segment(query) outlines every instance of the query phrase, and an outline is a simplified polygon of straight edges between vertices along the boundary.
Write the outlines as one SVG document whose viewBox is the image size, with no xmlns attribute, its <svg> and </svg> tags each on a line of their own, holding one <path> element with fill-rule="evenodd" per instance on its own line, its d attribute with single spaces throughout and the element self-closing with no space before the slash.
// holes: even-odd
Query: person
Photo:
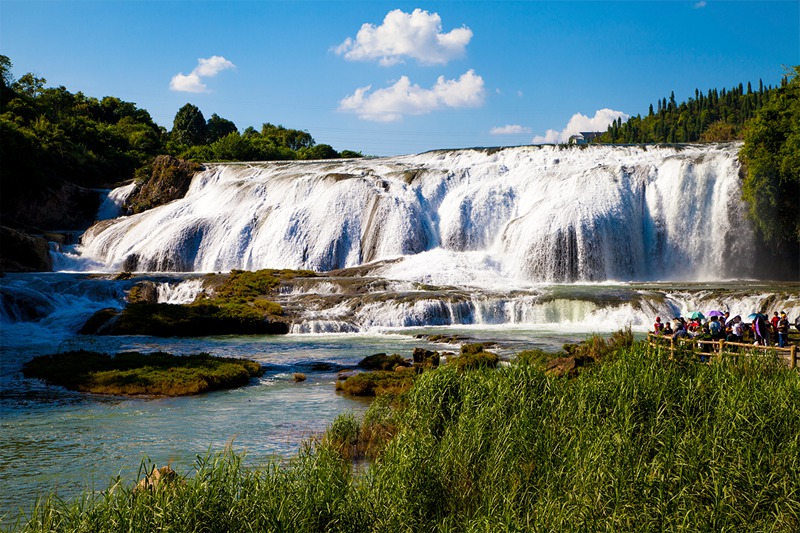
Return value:
<svg viewBox="0 0 800 533">
<path fill-rule="evenodd" d="M 712 316 L 708 325 L 709 331 L 713 340 L 719 340 L 722 328 L 722 327 L 717 316 Z"/>
<path fill-rule="evenodd" d="M 778 324 L 776 328 L 778 336 L 778 343 L 779 347 L 785 347 L 788 341 L 789 323 L 787 316 L 785 312 L 781 312 L 780 318 Z"/>
<path fill-rule="evenodd" d="M 777 333 L 778 329 L 778 324 L 780 320 L 779 315 L 777 311 L 775 311 L 773 316 L 771 320 L 772 331 L 773 333 Z"/>
<path fill-rule="evenodd" d="M 669 321 L 664 326 L 662 332 L 664 336 L 672 335 L 674 332 Z"/>
<path fill-rule="evenodd" d="M 674 332 L 672 336 L 673 339 L 683 338 L 688 336 L 685 323 L 680 320 L 673 321 L 673 326 Z"/>
<path fill-rule="evenodd" d="M 760 345 L 769 346 L 769 338 L 768 323 L 761 314 L 756 314 L 752 321 L 752 329 L 755 339 L 754 345 Z"/>
<path fill-rule="evenodd" d="M 663 328 L 660 317 L 657 316 L 655 320 L 654 326 L 654 334 L 659 335 L 661 332 Z"/>
<path fill-rule="evenodd" d="M 731 329 L 731 335 L 734 339 L 727 339 L 733 342 L 743 342 L 743 336 L 744 332 L 743 325 L 741 318 L 738 317 L 734 319 Z"/>
</svg>

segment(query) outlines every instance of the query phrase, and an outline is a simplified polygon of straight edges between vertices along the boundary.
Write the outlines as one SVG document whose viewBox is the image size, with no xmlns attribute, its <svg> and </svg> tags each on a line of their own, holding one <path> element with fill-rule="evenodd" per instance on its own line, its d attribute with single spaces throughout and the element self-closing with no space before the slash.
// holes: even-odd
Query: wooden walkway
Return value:
<svg viewBox="0 0 800 533">
<path fill-rule="evenodd" d="M 649 347 L 669 349 L 672 354 L 678 348 L 689 349 L 697 354 L 712 357 L 719 357 L 723 355 L 736 356 L 746 354 L 765 354 L 774 353 L 788 362 L 789 368 L 798 368 L 798 346 L 794 345 L 784 347 L 755 345 L 751 343 L 730 342 L 723 340 L 699 340 L 688 337 L 674 339 L 670 336 L 665 336 L 648 333 L 647 338 Z"/>
</svg>

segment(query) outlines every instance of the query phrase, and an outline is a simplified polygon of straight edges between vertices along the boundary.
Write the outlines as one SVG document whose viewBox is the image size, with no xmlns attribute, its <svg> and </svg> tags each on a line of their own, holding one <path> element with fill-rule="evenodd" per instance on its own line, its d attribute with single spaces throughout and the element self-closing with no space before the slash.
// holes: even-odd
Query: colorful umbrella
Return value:
<svg viewBox="0 0 800 533">
<path fill-rule="evenodd" d="M 763 318 L 764 319 L 768 319 L 768 317 L 766 315 L 758 313 L 753 313 L 749 315 L 748 314 L 748 319 L 751 320 L 753 320 L 759 317 Z"/>
<path fill-rule="evenodd" d="M 710 317 L 715 317 L 713 316 L 719 317 L 723 317 L 724 315 L 724 313 L 718 310 L 711 310 L 708 315 Z"/>
<path fill-rule="evenodd" d="M 697 319 L 704 319 L 705 317 L 701 312 L 697 311 L 694 311 L 690 316 L 690 318 L 694 320 Z"/>
</svg>

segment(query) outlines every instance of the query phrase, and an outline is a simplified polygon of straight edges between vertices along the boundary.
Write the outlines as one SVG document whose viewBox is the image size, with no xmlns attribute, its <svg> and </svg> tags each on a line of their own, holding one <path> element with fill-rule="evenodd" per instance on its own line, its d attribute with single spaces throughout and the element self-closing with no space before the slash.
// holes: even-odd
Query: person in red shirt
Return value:
<svg viewBox="0 0 800 533">
<path fill-rule="evenodd" d="M 775 335 L 775 337 L 777 337 L 779 322 L 780 322 L 780 318 L 778 312 L 776 311 L 771 319 L 772 331 Z"/>
<path fill-rule="evenodd" d="M 656 317 L 655 322 L 653 326 L 654 330 L 654 333 L 657 335 L 661 333 L 663 325 L 662 325 L 660 317 Z"/>
</svg>

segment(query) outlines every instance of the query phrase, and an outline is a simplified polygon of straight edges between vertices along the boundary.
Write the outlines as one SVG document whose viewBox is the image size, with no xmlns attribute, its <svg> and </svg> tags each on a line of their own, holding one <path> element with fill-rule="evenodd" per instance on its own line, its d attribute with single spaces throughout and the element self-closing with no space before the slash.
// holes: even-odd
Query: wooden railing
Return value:
<svg viewBox="0 0 800 533">
<path fill-rule="evenodd" d="M 681 337 L 674 339 L 670 335 L 665 336 L 648 333 L 648 346 L 658 348 L 665 348 L 673 352 L 679 347 L 688 348 L 702 355 L 714 356 L 731 355 L 735 356 L 750 353 L 762 354 L 775 353 L 787 361 L 790 368 L 798 368 L 798 354 L 797 345 L 793 345 L 784 347 L 756 345 L 749 343 L 730 342 L 725 340 L 700 340 L 689 337 Z M 708 346 L 708 350 L 702 350 L 704 346 Z"/>
</svg>

